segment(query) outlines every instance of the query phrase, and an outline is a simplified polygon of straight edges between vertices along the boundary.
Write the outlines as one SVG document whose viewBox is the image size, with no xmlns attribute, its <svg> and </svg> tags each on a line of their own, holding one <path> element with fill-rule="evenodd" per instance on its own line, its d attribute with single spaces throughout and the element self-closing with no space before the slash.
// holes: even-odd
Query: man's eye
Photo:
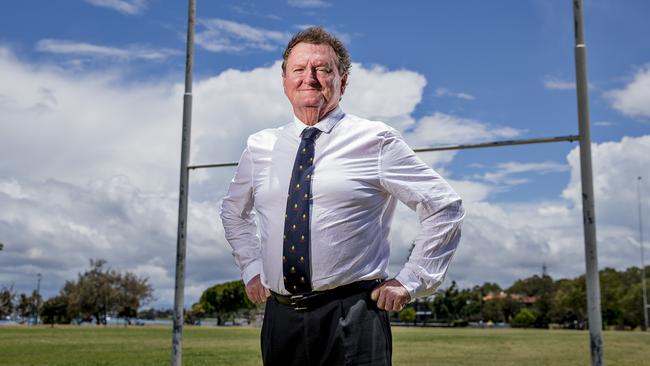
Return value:
<svg viewBox="0 0 650 366">
<path fill-rule="evenodd" d="M 330 72 L 331 70 L 329 68 L 325 67 L 320 67 L 315 70 L 319 73 L 325 73 L 325 74 Z"/>
</svg>

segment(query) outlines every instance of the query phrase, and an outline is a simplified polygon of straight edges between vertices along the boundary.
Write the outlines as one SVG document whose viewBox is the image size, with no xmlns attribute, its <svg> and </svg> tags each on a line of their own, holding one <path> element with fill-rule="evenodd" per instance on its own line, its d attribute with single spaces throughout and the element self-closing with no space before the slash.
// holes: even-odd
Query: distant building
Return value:
<svg viewBox="0 0 650 366">
<path fill-rule="evenodd" d="M 483 301 L 503 300 L 508 298 L 527 305 L 531 305 L 535 303 L 540 300 L 540 296 L 528 296 L 517 294 L 509 294 L 503 291 L 496 293 L 489 293 L 483 297 Z"/>
</svg>

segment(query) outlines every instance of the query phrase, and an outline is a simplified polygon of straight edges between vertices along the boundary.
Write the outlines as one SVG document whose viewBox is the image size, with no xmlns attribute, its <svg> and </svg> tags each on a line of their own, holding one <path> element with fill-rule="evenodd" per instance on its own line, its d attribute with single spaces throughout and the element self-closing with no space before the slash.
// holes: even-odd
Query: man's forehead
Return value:
<svg viewBox="0 0 650 366">
<path fill-rule="evenodd" d="M 293 47 L 288 57 L 289 62 L 293 59 L 319 58 L 335 61 L 336 55 L 332 47 L 328 44 L 317 44 L 302 42 L 300 42 Z"/>
</svg>

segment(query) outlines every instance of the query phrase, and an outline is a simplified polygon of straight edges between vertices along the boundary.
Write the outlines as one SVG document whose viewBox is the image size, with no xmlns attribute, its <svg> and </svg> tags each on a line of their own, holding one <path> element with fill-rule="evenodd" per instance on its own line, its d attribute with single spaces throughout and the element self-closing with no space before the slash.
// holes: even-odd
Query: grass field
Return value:
<svg viewBox="0 0 650 366">
<path fill-rule="evenodd" d="M 588 333 L 583 331 L 488 329 L 460 329 L 408 328 L 394 327 L 394 365 L 482 365 L 589 365 Z M 35 327 L 13 326 L 0 328 L 0 365 L 64 365 L 68 366 L 95 365 L 168 365 L 170 358 L 171 329 L 164 327 L 131 327 L 127 329 L 114 327 L 86 327 L 58 326 L 52 329 L 44 326 Z M 232 365 L 236 366 L 261 365 L 259 353 L 259 329 L 246 327 L 184 327 L 183 354 L 184 365 Z M 606 331 L 604 335 L 606 365 L 635 366 L 650 365 L 650 333 Z"/>
</svg>

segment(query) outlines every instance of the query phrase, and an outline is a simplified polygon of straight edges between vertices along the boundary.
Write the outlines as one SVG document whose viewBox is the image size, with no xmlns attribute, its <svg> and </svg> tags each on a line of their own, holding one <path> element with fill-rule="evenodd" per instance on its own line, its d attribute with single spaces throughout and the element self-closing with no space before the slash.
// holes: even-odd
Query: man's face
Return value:
<svg viewBox="0 0 650 366">
<path fill-rule="evenodd" d="M 341 96 L 344 92 L 348 74 L 341 76 L 338 69 L 336 55 L 331 46 L 324 44 L 299 43 L 293 47 L 287 59 L 283 80 L 284 91 L 294 109 L 309 108 L 317 108 L 322 112 L 328 112 L 337 106 Z"/>
</svg>

